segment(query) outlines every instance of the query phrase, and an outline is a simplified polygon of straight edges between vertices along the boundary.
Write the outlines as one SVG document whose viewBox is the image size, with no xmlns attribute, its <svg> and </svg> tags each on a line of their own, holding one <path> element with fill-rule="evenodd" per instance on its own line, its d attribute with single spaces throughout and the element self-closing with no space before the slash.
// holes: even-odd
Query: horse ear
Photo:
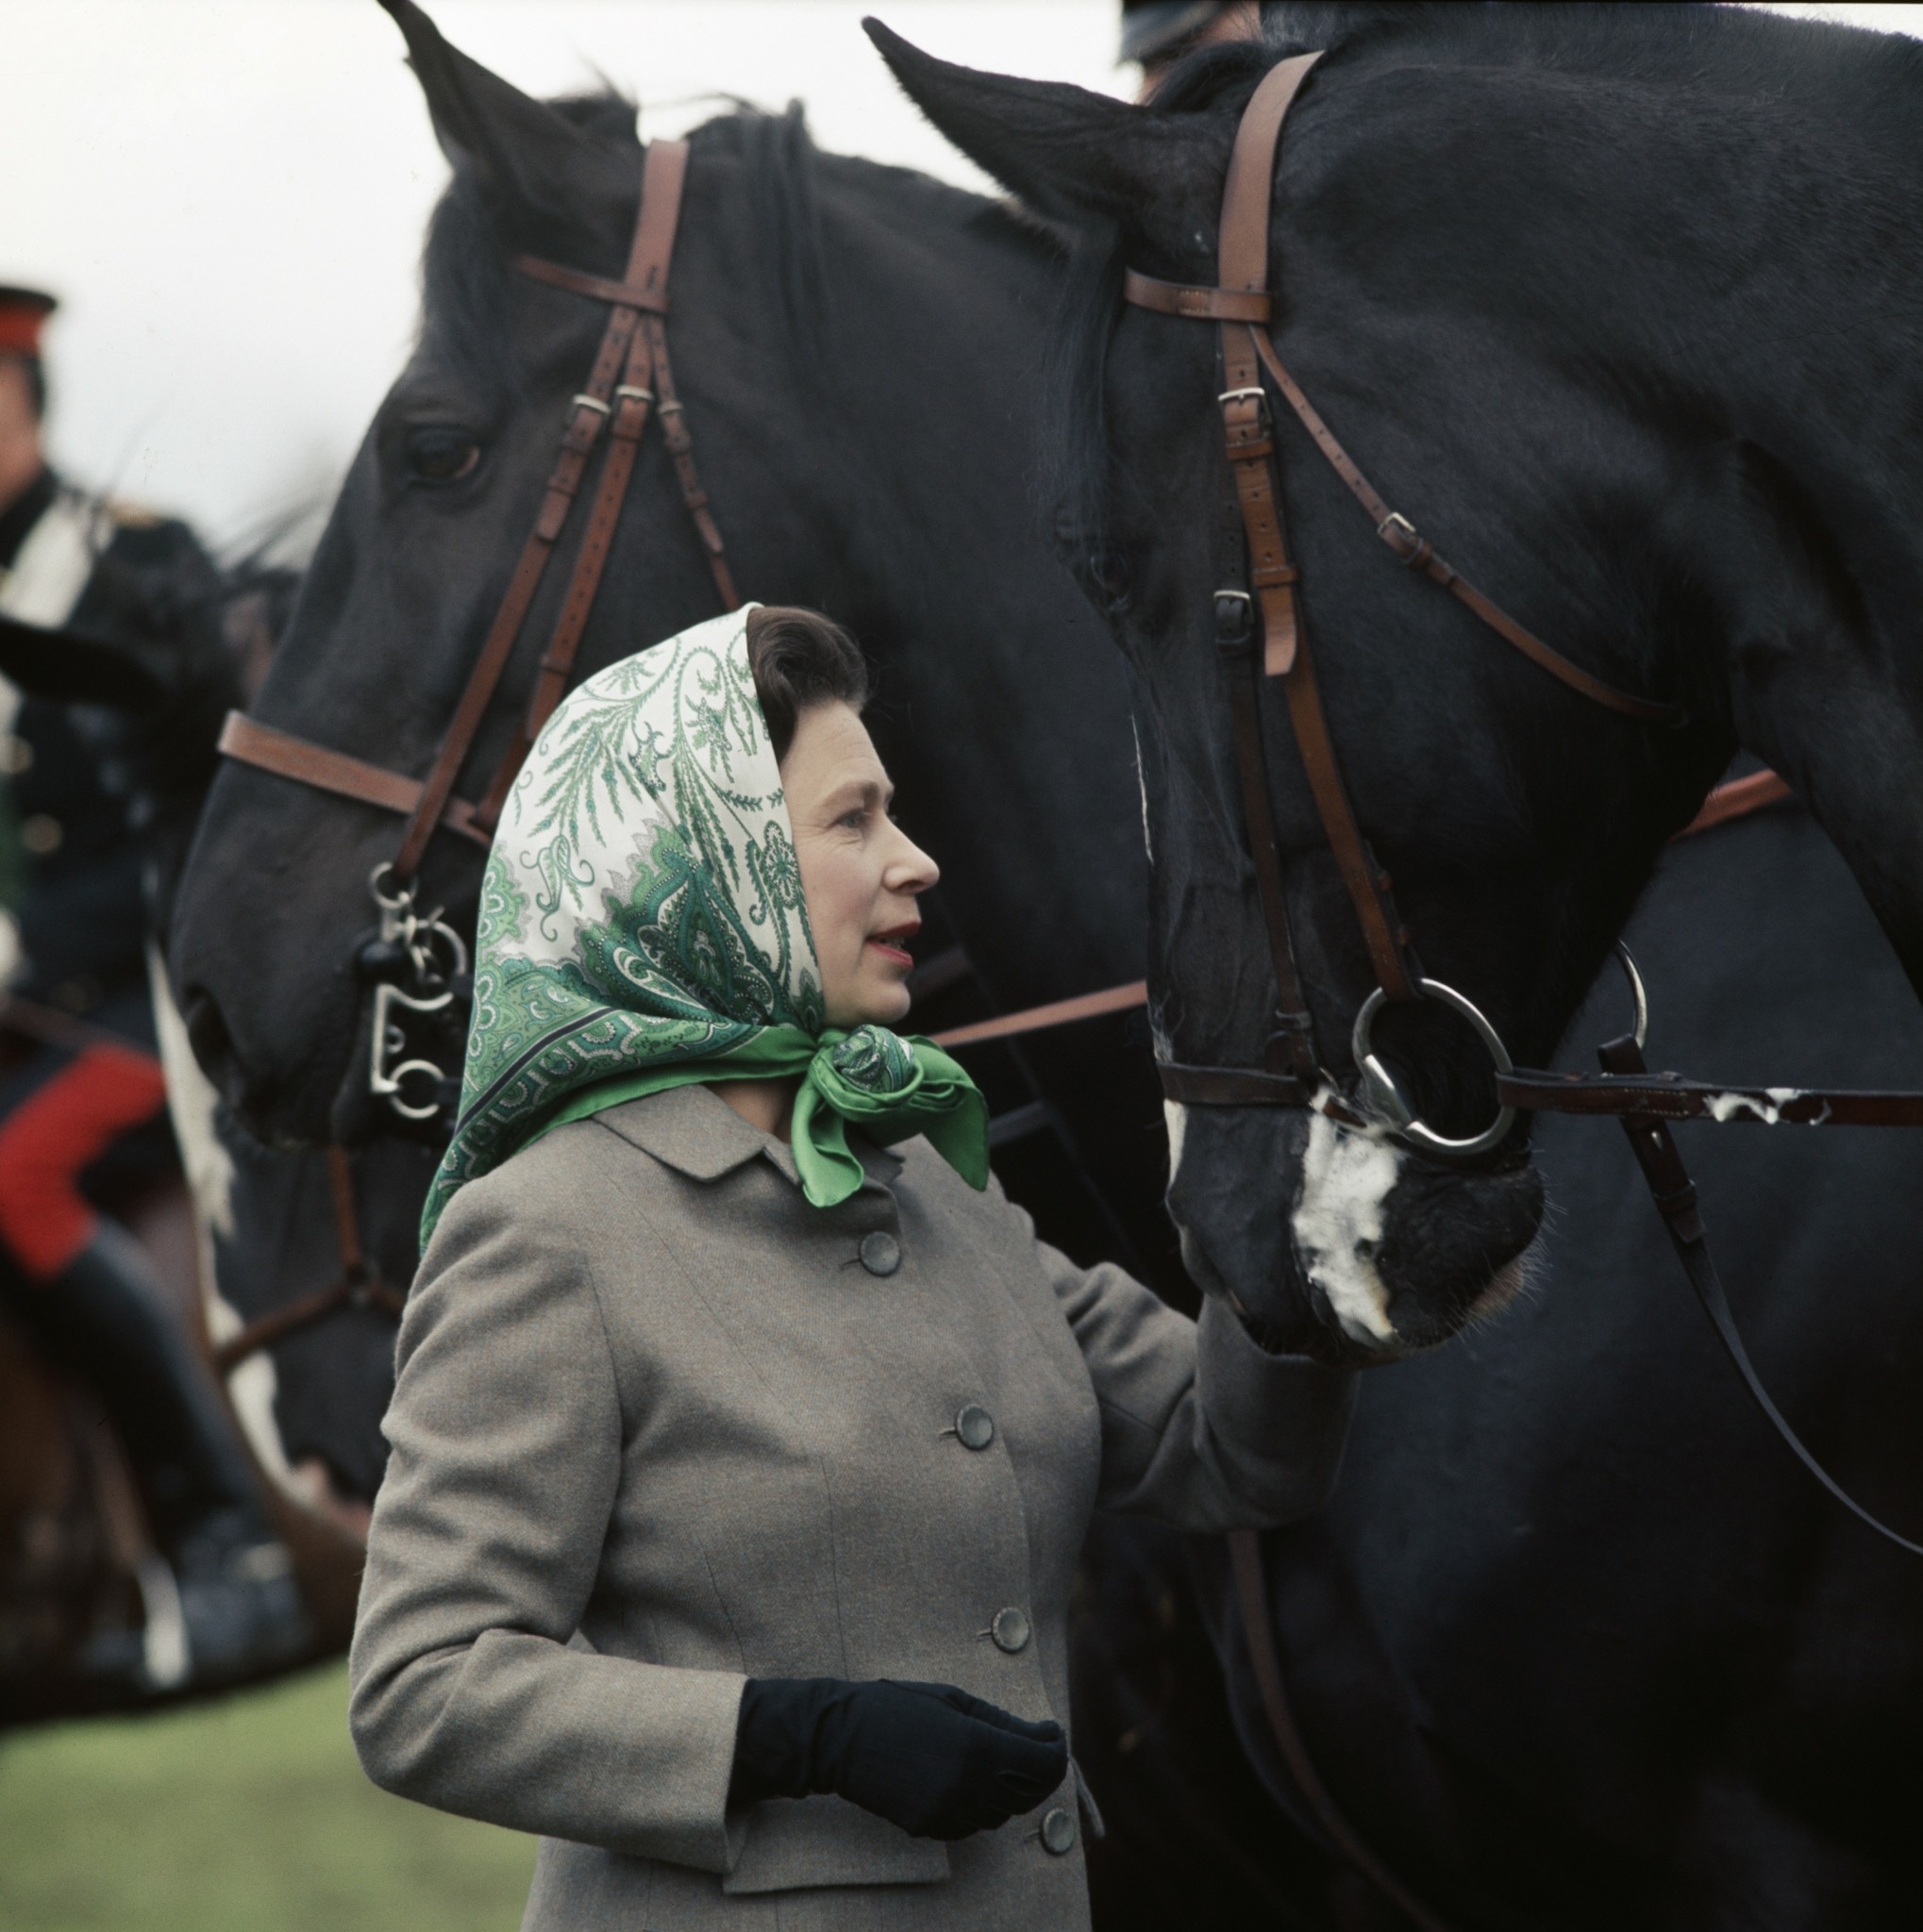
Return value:
<svg viewBox="0 0 1923 1932">
<path fill-rule="evenodd" d="M 413 0 L 378 0 L 403 32 L 410 64 L 422 87 L 439 144 L 453 167 L 473 173 L 493 210 L 517 228 L 528 222 L 582 224 L 582 192 L 595 181 L 606 156 L 606 145 L 543 103 L 526 94 L 451 45 Z"/>
<path fill-rule="evenodd" d="M 1074 86 L 984 73 L 933 58 L 869 16 L 862 25 L 905 92 L 946 138 L 1042 219 L 1072 228 L 1112 221 L 1132 231 L 1188 239 L 1190 207 L 1197 182 L 1207 180 L 1210 194 L 1218 198 L 1228 140 L 1212 117 L 1159 114 Z"/>
</svg>

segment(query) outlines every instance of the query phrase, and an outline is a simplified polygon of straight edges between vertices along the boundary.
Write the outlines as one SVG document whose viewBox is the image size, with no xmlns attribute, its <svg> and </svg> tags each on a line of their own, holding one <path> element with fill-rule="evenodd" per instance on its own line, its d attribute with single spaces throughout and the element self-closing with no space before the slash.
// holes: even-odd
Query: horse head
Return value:
<svg viewBox="0 0 1923 1932">
<path fill-rule="evenodd" d="M 903 813 L 943 855 L 943 904 L 996 998 L 1012 1008 L 1139 974 L 1141 886 L 1126 707 L 1101 629 L 1035 527 L 1027 484 L 1038 346 L 1061 251 L 990 202 L 907 172 L 815 151 L 797 113 L 721 115 L 691 135 L 663 325 L 699 473 L 743 594 L 830 609 L 881 659 L 877 741 L 901 771 Z M 253 713 L 262 723 L 402 775 L 427 771 L 509 587 L 610 311 L 604 302 L 514 270 L 523 252 L 585 275 L 619 279 L 629 253 L 644 166 L 631 105 L 610 96 L 551 104 L 531 100 L 449 47 L 414 7 L 393 4 L 454 177 L 428 232 L 421 339 L 356 456 Z M 367 1092 L 371 997 L 353 968 L 372 921 L 369 877 L 400 843 L 396 818 L 235 763 L 215 783 L 176 924 L 172 953 L 197 1053 L 237 1108 L 270 1140 L 359 1140 L 396 1123 Z M 572 673 L 577 678 L 716 612 L 720 595 L 658 417 L 645 428 Z M 455 791 L 481 797 L 515 737 L 603 479 L 604 434 Z M 469 930 L 482 867 L 473 843 L 440 836 L 421 872 L 422 901 Z M 1063 1086 L 1091 1094 L 1117 1074 L 1098 1065 Z"/>
<path fill-rule="evenodd" d="M 1163 1060 L 1260 1068 L 1278 1006 L 1231 741 L 1231 664 L 1214 641 L 1226 484 L 1216 325 L 1123 303 L 1125 269 L 1182 285 L 1214 285 L 1225 171 L 1245 107 L 1281 58 L 1325 49 L 1288 118 L 1270 208 L 1271 347 L 1394 508 L 1512 614 L 1597 679 L 1688 714 L 1680 729 L 1587 703 L 1390 555 L 1331 466 L 1270 389 L 1283 510 L 1300 575 L 1298 600 L 1346 793 L 1430 975 L 1472 1000 L 1519 1062 L 1547 1062 L 1661 852 L 1740 742 L 1787 775 L 1844 853 L 1915 983 L 1923 984 L 1923 698 L 1911 638 L 1923 573 L 1919 264 L 1894 242 L 1916 172 L 1915 50 L 1872 36 L 1725 9 L 1277 8 L 1263 41 L 1196 55 L 1146 107 L 938 62 L 870 22 L 895 75 L 939 128 L 1081 252 L 1061 334 L 1060 525 L 1131 673 L 1151 870 L 1150 988 Z M 1198 1282 L 1238 1295 L 1294 1344 L 1367 1362 L 1440 1341 L 1512 1289 L 1544 1208 L 1522 1123 L 1473 1160 L 1432 1159 L 1375 1115 L 1350 1050 L 1354 1019 L 1379 981 L 1296 753 L 1276 677 L 1258 697 L 1282 883 L 1320 1063 L 1360 1124 L 1273 1107 L 1172 1106 L 1173 1207 Z M 1468 1139 L 1496 1113 L 1485 1044 L 1437 999 L 1392 1006 L 1374 1044 L 1424 1121 Z M 1863 319 L 1853 343 L 1832 327 L 1839 304 Z"/>
</svg>

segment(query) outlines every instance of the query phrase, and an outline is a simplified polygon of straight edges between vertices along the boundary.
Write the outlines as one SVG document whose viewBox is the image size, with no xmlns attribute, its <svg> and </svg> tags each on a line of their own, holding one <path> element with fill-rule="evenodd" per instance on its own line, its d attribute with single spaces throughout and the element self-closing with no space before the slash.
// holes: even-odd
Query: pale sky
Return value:
<svg viewBox="0 0 1923 1932">
<path fill-rule="evenodd" d="M 303 505 L 320 513 L 412 338 L 422 230 L 447 176 L 393 25 L 372 0 L 1 0 L 0 279 L 45 286 L 63 299 L 48 336 L 54 457 L 76 480 L 192 517 L 216 544 L 232 545 Z M 554 94 L 610 79 L 642 102 L 644 132 L 674 135 L 717 109 L 686 97 L 725 90 L 774 108 L 800 96 L 820 144 L 987 186 L 900 95 L 857 24 L 873 10 L 929 51 L 973 64 L 1129 94 L 1136 75 L 1112 64 L 1118 8 L 1107 0 L 426 0 L 427 9 L 453 42 L 531 93 Z M 1791 8 L 1923 34 L 1923 6 Z"/>
</svg>

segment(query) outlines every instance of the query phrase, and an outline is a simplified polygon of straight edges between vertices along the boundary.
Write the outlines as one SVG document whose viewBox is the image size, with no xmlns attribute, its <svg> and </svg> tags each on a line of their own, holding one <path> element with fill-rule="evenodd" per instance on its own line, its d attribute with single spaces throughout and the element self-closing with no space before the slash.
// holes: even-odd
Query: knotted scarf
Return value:
<svg viewBox="0 0 1923 1932">
<path fill-rule="evenodd" d="M 850 1121 L 883 1145 L 921 1132 L 974 1188 L 988 1181 L 986 1105 L 963 1068 L 928 1041 L 865 1024 L 850 1032 L 826 1027 L 818 967 L 777 760 L 752 681 L 744 609 L 706 623 L 598 673 L 562 702 L 542 731 L 507 800 L 483 879 L 476 948 L 474 1002 L 457 1126 L 423 1209 L 423 1245 L 454 1193 L 554 1126 L 677 1085 L 757 1077 L 799 1079 L 790 1136 L 805 1198 L 821 1208 L 847 1199 L 864 1179 L 845 1135 Z"/>
</svg>

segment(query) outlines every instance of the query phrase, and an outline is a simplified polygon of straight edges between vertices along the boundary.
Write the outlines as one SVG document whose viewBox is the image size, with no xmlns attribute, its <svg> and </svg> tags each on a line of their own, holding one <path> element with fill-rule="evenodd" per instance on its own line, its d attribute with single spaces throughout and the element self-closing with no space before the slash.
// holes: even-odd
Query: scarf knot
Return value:
<svg viewBox="0 0 1923 1932">
<path fill-rule="evenodd" d="M 845 1140 L 848 1121 L 883 1144 L 922 1132 L 973 1187 L 987 1185 L 986 1106 L 962 1069 L 933 1044 L 875 1024 L 824 1031 L 825 998 L 778 759 L 756 692 L 743 610 L 715 619 L 598 672 L 566 698 L 544 725 L 509 794 L 484 875 L 475 953 L 474 1005 L 459 1120 L 423 1212 L 424 1243 L 452 1194 L 558 1125 L 676 1086 L 761 1077 L 797 1083 L 791 1141 L 807 1200 L 828 1207 L 858 1191 L 866 1176 Z"/>
<path fill-rule="evenodd" d="M 961 1065 L 924 1036 L 904 1037 L 869 1023 L 848 1032 L 826 1031 L 809 1060 L 794 1108 L 792 1141 L 805 1196 L 815 1206 L 833 1206 L 860 1189 L 865 1174 L 846 1143 L 845 1127 L 851 1122 L 882 1145 L 923 1133 L 969 1185 L 981 1190 L 988 1180 L 986 1102 Z"/>
</svg>

